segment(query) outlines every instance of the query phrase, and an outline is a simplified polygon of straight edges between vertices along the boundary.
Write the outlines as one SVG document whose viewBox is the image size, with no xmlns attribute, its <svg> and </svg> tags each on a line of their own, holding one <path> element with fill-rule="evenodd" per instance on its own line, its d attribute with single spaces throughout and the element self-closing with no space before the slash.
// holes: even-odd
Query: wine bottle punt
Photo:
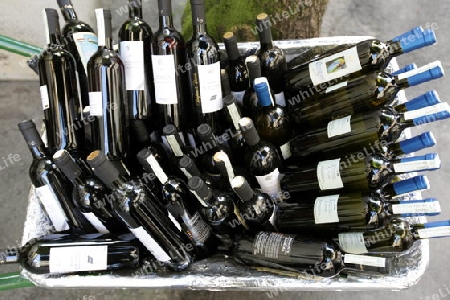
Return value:
<svg viewBox="0 0 450 300">
<path fill-rule="evenodd" d="M 78 83 L 75 58 L 62 46 L 62 38 L 59 25 L 58 14 L 55 9 L 47 8 L 43 10 L 44 21 L 46 25 L 47 49 L 43 51 L 39 58 L 39 74 L 41 98 L 48 143 L 50 154 L 54 154 L 58 150 L 64 149 L 68 151 L 77 158 L 83 155 L 84 147 L 84 127 L 82 121 L 82 109 L 77 88 Z"/>
</svg>

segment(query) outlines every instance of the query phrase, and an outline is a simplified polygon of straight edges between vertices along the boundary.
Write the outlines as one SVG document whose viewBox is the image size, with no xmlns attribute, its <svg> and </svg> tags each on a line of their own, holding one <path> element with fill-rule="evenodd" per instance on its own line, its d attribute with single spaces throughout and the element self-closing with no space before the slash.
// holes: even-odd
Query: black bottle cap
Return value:
<svg viewBox="0 0 450 300">
<path fill-rule="evenodd" d="M 231 94 L 230 84 L 229 82 L 229 78 L 228 74 L 225 69 L 221 69 L 220 74 L 221 81 L 222 95 L 223 99 L 226 96 Z"/>
<path fill-rule="evenodd" d="M 203 143 L 209 143 L 213 146 L 217 145 L 213 134 L 212 129 L 208 124 L 204 123 L 200 124 L 197 129 L 197 133 L 200 139 Z"/>
<path fill-rule="evenodd" d="M 147 161 L 147 158 L 154 154 L 147 148 L 145 148 L 138 152 L 137 157 L 137 158 L 139 162 L 143 167 L 146 173 L 154 173 L 154 171 L 151 166 Z"/>
<path fill-rule="evenodd" d="M 241 131 L 246 143 L 251 146 L 256 145 L 260 140 L 260 139 L 259 135 L 251 119 L 247 117 L 243 117 L 239 122 L 239 125 L 241 129 Z"/>
<path fill-rule="evenodd" d="M 207 201 L 208 201 L 211 196 L 212 192 L 211 190 L 201 178 L 197 176 L 192 176 L 188 181 L 188 188 L 195 192 L 197 196 L 206 202 Z"/>
<path fill-rule="evenodd" d="M 142 7 L 141 1 L 139 0 L 128 0 L 129 9 L 136 8 L 141 9 Z"/>
<path fill-rule="evenodd" d="M 58 6 L 62 8 L 65 6 L 73 6 L 72 1 L 70 0 L 57 0 Z"/>
<path fill-rule="evenodd" d="M 159 14 L 161 16 L 168 16 L 172 15 L 172 9 L 171 0 L 158 0 L 158 4 Z"/>
<path fill-rule="evenodd" d="M 246 201 L 247 201 L 251 200 L 254 194 L 253 190 L 243 176 L 236 176 L 231 182 L 232 189 L 234 190 L 241 200 Z"/>
<path fill-rule="evenodd" d="M 252 55 L 248 57 L 247 57 L 245 61 L 249 74 L 249 78 L 252 85 L 253 85 L 253 81 L 257 78 L 262 77 L 260 60 L 259 59 L 256 55 Z"/>
<path fill-rule="evenodd" d="M 82 174 L 82 170 L 81 169 L 74 160 L 69 153 L 65 150 L 58 150 L 53 156 L 53 160 L 54 162 L 57 166 L 66 176 L 70 181 L 74 181 L 76 178 Z"/>
<path fill-rule="evenodd" d="M 168 135 L 176 135 L 178 132 L 177 128 L 173 124 L 169 124 L 163 127 L 163 135 L 167 136 Z"/>
<path fill-rule="evenodd" d="M 191 7 L 192 11 L 192 20 L 194 24 L 204 24 L 205 22 L 205 1 L 203 0 L 190 0 Z"/>
<path fill-rule="evenodd" d="M 233 32 L 226 32 L 223 37 L 223 39 L 226 51 L 230 60 L 234 60 L 239 59 L 240 55 L 237 44 L 237 39 Z"/>
<path fill-rule="evenodd" d="M 271 43 L 272 41 L 271 28 L 271 23 L 270 18 L 266 13 L 262 13 L 258 15 L 257 14 L 256 23 L 256 24 L 258 28 L 258 33 L 260 40 L 261 43 Z"/>
<path fill-rule="evenodd" d="M 45 12 L 47 25 L 48 25 L 49 34 L 59 34 L 60 32 L 59 17 L 58 13 L 56 9 L 49 8 L 45 8 L 44 10 Z"/>
<path fill-rule="evenodd" d="M 131 120 L 130 125 L 132 133 L 133 134 L 140 145 L 145 145 L 149 143 L 150 143 L 150 137 L 147 129 L 145 124 L 143 120 L 139 120 L 133 119 L 135 120 Z"/>
<path fill-rule="evenodd" d="M 104 153 L 99 150 L 97 150 L 90 153 L 86 160 L 87 162 L 93 170 L 95 175 L 105 184 L 110 185 L 121 177 L 118 169 L 114 166 L 112 162 L 108 160 Z"/>
<path fill-rule="evenodd" d="M 37 132 L 36 124 L 31 120 L 25 120 L 25 121 L 18 123 L 19 130 L 20 130 L 25 140 L 29 145 L 34 144 L 38 146 L 43 146 L 44 144 L 40 135 L 38 131 Z"/>
<path fill-rule="evenodd" d="M 214 164 L 219 170 L 221 175 L 224 176 L 229 177 L 225 162 L 222 158 L 222 155 L 226 155 L 226 153 L 222 151 L 219 151 L 215 153 L 213 157 Z"/>
</svg>

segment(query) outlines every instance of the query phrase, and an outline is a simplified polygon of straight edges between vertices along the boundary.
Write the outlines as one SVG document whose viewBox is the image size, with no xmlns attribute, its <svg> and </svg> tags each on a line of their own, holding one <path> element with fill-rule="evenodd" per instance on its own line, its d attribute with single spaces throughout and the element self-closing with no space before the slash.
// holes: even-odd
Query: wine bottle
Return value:
<svg viewBox="0 0 450 300">
<path fill-rule="evenodd" d="M 241 232 L 246 225 L 232 199 L 228 193 L 223 193 L 218 190 L 211 190 L 201 178 L 193 175 L 188 181 L 188 186 L 197 199 L 200 207 L 200 212 L 206 221 L 211 227 L 216 236 L 222 243 L 226 247 L 231 247 L 233 242 L 234 235 Z"/>
<path fill-rule="evenodd" d="M 90 58 L 98 49 L 98 39 L 92 27 L 88 24 L 78 19 L 71 0 L 57 0 L 58 5 L 66 23 L 62 30 L 63 42 L 65 47 L 72 55 L 76 61 L 76 66 L 78 74 L 80 96 L 83 107 L 89 106 L 88 81 L 87 76 L 87 64 Z"/>
<path fill-rule="evenodd" d="M 197 152 L 190 146 L 185 144 L 183 138 L 183 134 L 177 130 L 176 126 L 172 124 L 169 124 L 163 127 L 163 142 L 165 138 L 166 144 L 171 151 L 174 156 L 179 160 L 185 155 L 186 155 L 193 159 L 196 159 Z"/>
<path fill-rule="evenodd" d="M 2 256 L 0 259 L 0 263 L 20 263 L 23 268 L 34 274 L 68 274 L 72 273 L 81 274 L 97 274 L 100 272 L 128 269 L 135 269 L 139 267 L 143 259 L 143 255 L 138 242 L 132 234 L 113 235 L 111 234 L 86 234 L 82 235 L 60 234 L 53 234 L 37 239 L 32 239 L 19 249 L 9 249 L 2 251 Z"/>
<path fill-rule="evenodd" d="M 393 218 L 383 227 L 375 230 L 371 230 L 363 232 L 345 233 L 341 233 L 334 239 L 343 252 L 353 254 L 378 253 L 398 253 L 409 249 L 416 240 L 424 239 L 445 237 L 450 235 L 450 221 L 439 221 L 420 224 L 411 224 L 404 220 L 397 218 Z"/>
<path fill-rule="evenodd" d="M 205 173 L 201 173 L 195 164 L 194 160 L 189 157 L 185 155 L 180 159 L 179 164 L 181 172 L 182 171 L 188 181 L 191 177 L 195 176 L 201 178 L 207 186 L 211 189 L 218 189 L 219 185 L 216 180 L 215 181 L 212 177 Z"/>
<path fill-rule="evenodd" d="M 138 153 L 138 158 L 147 173 L 155 174 L 161 184 L 161 199 L 164 205 L 173 217 L 179 224 L 186 235 L 190 237 L 201 257 L 205 257 L 213 253 L 217 245 L 217 241 L 211 230 L 210 226 L 204 221 L 197 209 L 197 201 L 183 181 L 176 177 L 167 175 L 155 158 L 152 152 L 147 148 Z"/>
<path fill-rule="evenodd" d="M 266 77 L 274 92 L 275 99 L 275 103 L 281 106 L 286 106 L 286 103 L 284 93 L 285 88 L 284 75 L 287 69 L 286 57 L 282 49 L 272 43 L 271 24 L 270 17 L 265 13 L 260 13 L 256 19 L 256 24 L 259 28 L 258 33 L 260 41 L 260 47 L 257 53 L 261 63 L 261 71 L 262 77 Z"/>
<path fill-rule="evenodd" d="M 72 189 L 70 184 L 52 161 L 49 152 L 46 148 L 36 128 L 35 123 L 31 120 L 27 120 L 17 124 L 23 136 L 33 157 L 33 160 L 29 170 L 29 174 L 32 183 L 35 188 L 35 192 L 38 199 L 44 208 L 51 221 L 54 228 L 57 232 L 87 233 L 92 232 L 90 227 L 86 227 L 87 220 L 81 218 L 80 214 L 75 208 L 73 203 L 70 197 Z"/>
<path fill-rule="evenodd" d="M 420 200 L 410 200 L 406 201 L 394 200 L 386 200 L 376 194 L 371 193 L 367 194 L 358 192 L 356 193 L 347 193 L 316 197 L 300 197 L 292 198 L 279 204 L 276 217 L 276 226 L 279 231 L 285 233 L 302 233 L 315 232 L 322 236 L 327 236 L 333 233 L 352 231 L 360 231 L 376 229 L 383 226 L 386 221 L 391 217 L 435 216 L 441 212 L 441 208 L 437 199 L 431 198 Z"/>
<path fill-rule="evenodd" d="M 396 96 L 399 91 L 408 87 L 416 85 L 445 76 L 440 62 L 435 62 L 424 67 L 394 76 L 383 72 L 368 76 L 357 78 L 331 87 L 323 94 L 316 93 L 310 97 L 297 101 L 304 96 L 305 91 L 301 91 L 296 98 L 291 98 L 290 105 L 291 115 L 298 124 L 299 128 L 308 128 L 322 126 L 329 121 L 346 115 L 363 112 L 368 112 L 384 106 L 390 103 Z"/>
<path fill-rule="evenodd" d="M 230 192 L 234 194 L 232 187 L 232 181 L 236 176 L 240 176 L 244 177 L 251 187 L 260 187 L 255 177 L 249 172 L 243 168 L 238 167 L 234 167 L 229 158 L 227 154 L 223 151 L 219 151 L 214 154 L 213 158 L 214 164 L 218 169 L 220 173 L 220 188 L 221 190 Z"/>
<path fill-rule="evenodd" d="M 259 269 L 280 275 L 280 274 L 293 275 L 309 280 L 321 280 L 325 277 L 331 277 L 349 272 L 355 272 L 359 274 L 372 275 L 386 275 L 392 273 L 396 266 L 392 259 L 384 257 L 372 255 L 365 255 L 343 254 L 332 240 L 327 241 L 300 235 L 277 233 L 273 232 L 261 231 L 253 237 L 244 237 L 237 241 L 233 249 L 233 256 L 239 262 L 251 267 L 264 267 Z"/>
<path fill-rule="evenodd" d="M 284 161 L 291 157 L 289 141 L 291 137 L 292 131 L 290 120 L 287 111 L 282 107 L 276 104 L 273 98 L 272 98 L 268 84 L 263 80 L 255 79 L 254 85 L 254 89 L 256 92 L 258 100 L 258 106 L 255 117 L 255 126 L 262 139 L 280 148 L 280 153 Z"/>
<path fill-rule="evenodd" d="M 243 100 L 243 116 L 248 118 L 254 119 L 254 113 L 258 104 L 257 103 L 257 98 L 256 93 L 254 90 L 254 79 L 262 77 L 261 68 L 261 64 L 259 59 L 256 55 L 252 55 L 245 58 L 245 63 L 248 70 L 249 75 L 249 79 L 250 85 L 245 92 Z"/>
<path fill-rule="evenodd" d="M 379 155 L 373 155 L 350 161 L 341 160 L 341 158 L 321 161 L 315 164 L 304 165 L 290 168 L 290 170 L 285 172 L 281 182 L 282 189 L 293 192 L 328 191 L 332 190 L 347 191 L 373 191 L 381 188 L 392 180 L 396 175 L 414 172 L 433 170 L 440 169 L 441 162 L 438 155 L 434 153 L 425 155 L 389 160 Z"/>
<path fill-rule="evenodd" d="M 331 121 L 325 126 L 309 130 L 291 139 L 290 144 L 290 149 L 293 157 L 298 161 L 308 161 L 339 156 L 354 152 L 366 152 L 370 148 L 377 143 L 383 143 L 385 147 L 390 143 L 395 142 L 401 135 L 404 129 L 437 121 L 450 117 L 450 112 L 448 109 L 430 114 L 418 116 L 412 119 L 406 119 L 404 114 L 395 112 L 391 109 L 385 108 L 368 114 L 360 113 L 362 114 L 349 115 L 345 117 Z"/>
<path fill-rule="evenodd" d="M 153 255 L 159 261 L 174 270 L 178 271 L 187 268 L 192 261 L 193 257 L 192 255 L 194 248 L 187 237 L 171 222 L 167 212 L 155 195 L 152 193 L 141 183 L 130 180 L 123 176 L 106 157 L 107 156 L 98 150 L 91 153 L 87 159 L 88 164 L 93 168 L 95 175 L 107 186 L 115 192 L 107 198 L 113 206 L 114 213 Z"/>
<path fill-rule="evenodd" d="M 155 98 L 153 103 L 155 123 L 160 132 L 165 125 L 172 124 L 183 134 L 186 134 L 185 130 L 187 125 L 186 117 L 191 115 L 187 101 L 189 93 L 187 70 L 180 70 L 180 67 L 186 66 L 185 45 L 184 40 L 180 33 L 174 28 L 173 24 L 171 0 L 158 0 L 159 16 L 159 28 L 153 36 L 151 54 L 153 70 L 153 75 L 155 83 Z"/>
<path fill-rule="evenodd" d="M 243 176 L 236 176 L 231 181 L 232 188 L 241 201 L 237 204 L 242 217 L 251 230 L 260 230 L 275 231 L 274 227 L 271 223 L 272 216 L 276 210 L 276 203 L 266 194 L 252 189 L 249 184 Z"/>
<path fill-rule="evenodd" d="M 280 176 L 279 169 L 282 165 L 281 159 L 275 146 L 260 139 L 259 135 L 251 119 L 244 117 L 239 122 L 243 136 L 248 146 L 244 154 L 247 170 L 256 177 L 262 192 L 267 194 L 273 198 L 278 198 L 281 192 L 279 176 Z"/>
<path fill-rule="evenodd" d="M 77 89 L 77 85 L 76 62 L 72 55 L 64 49 L 61 43 L 62 38 L 59 25 L 58 14 L 54 9 L 46 8 L 43 12 L 45 25 L 46 23 L 47 49 L 39 56 L 39 73 L 41 98 L 49 150 L 51 155 L 59 150 L 64 149 L 70 152 L 74 157 L 79 158 L 84 150 L 84 129 L 82 121 L 82 108 Z"/>
<path fill-rule="evenodd" d="M 214 134 L 218 135 L 223 133 L 223 128 L 221 122 L 221 111 L 223 106 L 220 79 L 220 65 L 219 48 L 216 42 L 208 35 L 205 17 L 205 13 L 204 0 L 190 0 L 192 10 L 193 36 L 186 44 L 187 52 L 187 63 L 189 66 L 188 72 L 190 85 L 190 105 L 193 112 L 189 128 L 195 130 L 201 123 L 207 123 L 212 129 Z"/>
<path fill-rule="evenodd" d="M 73 201 L 80 211 L 84 216 L 98 232 L 106 234 L 111 232 L 117 234 L 125 233 L 129 232 L 125 226 L 112 214 L 112 208 L 110 204 L 104 200 L 109 191 L 105 185 L 91 174 L 90 170 L 82 169 L 73 159 L 67 151 L 60 150 L 53 155 L 53 160 L 56 165 L 73 184 Z"/>
<path fill-rule="evenodd" d="M 236 103 L 242 107 L 243 102 L 243 98 L 245 93 L 249 86 L 249 75 L 245 63 L 242 58 L 238 49 L 236 36 L 231 32 L 227 32 L 223 35 L 223 39 L 229 62 L 228 71 L 229 83 L 232 95 L 236 99 Z"/>
<path fill-rule="evenodd" d="M 292 66 L 285 73 L 285 77 L 287 89 L 306 89 L 310 87 L 319 86 L 323 89 L 336 83 L 368 74 L 374 71 L 380 71 L 386 68 L 392 58 L 401 54 L 433 44 L 437 41 L 433 30 L 428 30 L 423 32 L 412 42 L 404 41 L 404 39 L 397 41 L 389 41 L 385 43 L 375 39 L 371 39 L 363 41 L 342 51 L 342 48 L 335 51 L 329 51 L 325 54 L 315 58 L 308 63 Z"/>
<path fill-rule="evenodd" d="M 151 57 L 148 55 L 151 51 L 152 31 L 149 25 L 142 19 L 142 6 L 141 1 L 132 0 L 128 0 L 128 5 L 129 17 L 122 25 L 119 30 L 118 36 L 119 40 L 119 52 L 120 58 L 123 63 L 125 72 L 125 85 L 129 111 L 128 116 L 131 119 L 143 120 L 151 131 L 152 128 L 152 119 L 151 110 L 152 96 L 154 91 L 153 83 L 152 64 Z"/>
<path fill-rule="evenodd" d="M 92 142 L 94 149 L 98 149 L 105 153 L 109 160 L 117 161 L 125 159 L 129 150 L 128 122 L 129 118 L 128 104 L 126 96 L 125 75 L 125 68 L 119 56 L 112 48 L 111 21 L 111 11 L 103 9 L 95 9 L 97 19 L 99 39 L 98 40 L 98 50 L 90 59 L 87 66 L 89 83 L 90 115 L 93 119 L 91 123 L 92 129 Z"/>
</svg>

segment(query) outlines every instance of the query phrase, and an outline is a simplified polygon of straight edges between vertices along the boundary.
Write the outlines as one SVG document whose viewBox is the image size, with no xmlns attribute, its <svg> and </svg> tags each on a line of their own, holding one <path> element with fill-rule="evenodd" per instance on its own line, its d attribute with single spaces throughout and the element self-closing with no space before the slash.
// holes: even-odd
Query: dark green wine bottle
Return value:
<svg viewBox="0 0 450 300">
<path fill-rule="evenodd" d="M 261 66 L 259 58 L 255 55 L 251 55 L 245 59 L 245 63 L 248 70 L 249 76 L 249 80 L 250 84 L 245 92 L 243 100 L 243 116 L 248 118 L 254 119 L 255 112 L 257 105 L 257 98 L 256 93 L 254 90 L 254 80 L 262 76 L 261 70 Z"/>
</svg>

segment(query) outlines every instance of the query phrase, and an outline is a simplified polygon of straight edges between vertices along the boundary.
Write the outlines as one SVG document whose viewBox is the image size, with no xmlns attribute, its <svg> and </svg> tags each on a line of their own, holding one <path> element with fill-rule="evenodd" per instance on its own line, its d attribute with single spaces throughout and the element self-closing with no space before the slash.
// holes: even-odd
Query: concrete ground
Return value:
<svg viewBox="0 0 450 300">
<path fill-rule="evenodd" d="M 386 40 L 417 25 L 434 26 L 439 43 L 435 46 L 404 55 L 398 59 L 401 65 L 413 62 L 420 66 L 435 60 L 441 60 L 446 71 L 450 65 L 448 54 L 450 38 L 447 34 L 450 24 L 447 14 L 450 9 L 450 1 L 428 2 L 417 0 L 404 1 L 400 0 L 385 1 L 381 0 L 331 0 L 323 24 L 322 36 L 341 35 L 372 35 Z M 31 158 L 26 146 L 17 128 L 17 123 L 25 119 L 32 118 L 36 120 L 42 119 L 37 81 L 28 82 L 4 81 L 0 83 L 0 171 L 0 234 L 0 247 L 16 246 L 21 237 L 27 204 L 27 191 L 29 186 L 28 171 Z M 440 299 L 448 297 L 446 290 L 450 282 L 448 274 L 450 239 L 431 240 L 431 258 L 428 270 L 419 283 L 407 290 L 396 292 L 285 292 L 280 294 L 276 299 L 390 299 L 394 298 L 405 299 Z M 78 290 L 58 290 L 32 287 L 18 290 L 0 292 L 0 299 L 180 299 L 248 299 L 266 299 L 267 295 L 261 292 L 222 292 L 155 290 L 104 290 L 100 289 Z M 424 193 L 424 197 L 435 197 L 441 200 L 442 214 L 432 220 L 441 220 L 450 219 L 450 206 L 448 202 L 446 184 L 450 169 L 449 165 L 450 155 L 446 150 L 450 143 L 450 122 L 446 121 L 420 128 L 417 132 L 432 130 L 439 144 L 432 151 L 438 152 L 443 162 L 441 170 L 427 174 L 431 181 L 431 191 Z M 414 88 L 407 89 L 407 97 L 411 98 L 431 89 L 436 89 L 440 94 L 442 101 L 446 100 L 448 94 L 446 87 L 450 83 L 448 77 Z M 9 155 L 18 154 L 20 159 L 7 167 L 4 161 Z M 17 270 L 17 266 L 2 266 L 2 273 Z M 119 1 L 112 1 L 109 5 L 114 5 Z M 150 14 L 145 15 L 150 18 Z"/>
</svg>

